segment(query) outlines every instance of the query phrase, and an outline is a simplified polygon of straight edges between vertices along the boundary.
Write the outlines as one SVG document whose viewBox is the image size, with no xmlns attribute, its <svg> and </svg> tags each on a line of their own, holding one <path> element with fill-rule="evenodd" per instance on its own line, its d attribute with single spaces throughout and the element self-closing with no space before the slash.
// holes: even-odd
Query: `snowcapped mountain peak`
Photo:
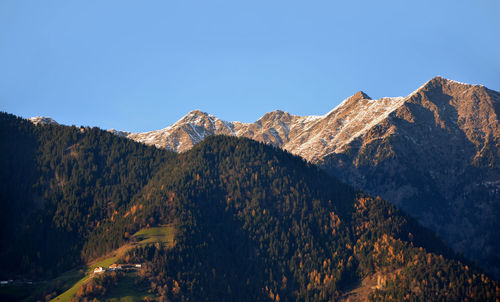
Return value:
<svg viewBox="0 0 500 302">
<path fill-rule="evenodd" d="M 328 113 L 321 116 L 297 116 L 282 110 L 276 110 L 265 114 L 254 123 L 228 122 L 220 119 L 208 113 L 198 110 L 191 111 L 174 124 L 161 130 L 128 135 L 129 138 L 148 144 L 180 152 L 186 151 L 209 135 L 224 134 L 250 138 L 282 148 L 301 156 L 308 160 L 313 161 L 333 152 L 340 152 L 344 146 L 356 138 L 361 136 L 400 106 L 405 98 L 383 98 L 379 100 L 372 100 L 364 91 L 360 91 L 345 100 L 338 106 Z"/>
<path fill-rule="evenodd" d="M 438 75 L 427 82 L 426 84 L 432 83 L 436 83 L 441 85 L 448 84 L 456 84 L 470 86 L 483 86 L 481 85 L 470 84 L 453 80 L 443 77 Z"/>
<path fill-rule="evenodd" d="M 398 126 L 392 126 L 392 120 L 406 117 L 408 121 L 415 119 L 407 114 L 408 110 L 406 103 L 418 104 L 426 108 L 441 108 L 446 111 L 448 99 L 447 95 L 453 95 L 453 99 L 457 102 L 467 97 L 474 97 L 473 85 L 463 84 L 440 77 L 435 77 L 427 82 L 407 97 L 386 97 L 375 100 L 370 97 L 363 91 L 359 91 L 347 98 L 329 112 L 320 116 L 297 116 L 281 110 L 272 111 L 265 114 L 254 123 L 228 122 L 200 110 L 191 111 L 174 124 L 164 129 L 155 131 L 128 135 L 129 138 L 148 144 L 180 152 L 186 151 L 209 135 L 224 134 L 250 138 L 282 148 L 307 160 L 318 163 L 329 154 L 341 153 L 355 145 L 362 144 L 368 140 L 384 139 L 396 133 Z M 446 126 L 443 120 L 444 112 L 433 109 L 435 113 L 435 120 Z M 420 104 L 420 100 L 426 100 L 426 104 Z M 428 100 L 433 99 L 432 105 Z"/>
<path fill-rule="evenodd" d="M 406 97 L 410 98 L 420 93 L 427 93 L 431 91 L 442 91 L 459 90 L 463 91 L 465 89 L 471 89 L 475 87 L 485 88 L 483 85 L 469 84 L 449 79 L 445 78 L 441 76 L 435 76 L 435 77 L 426 82 Z"/>
<path fill-rule="evenodd" d="M 180 123 L 189 123 L 200 124 L 205 122 L 208 120 L 212 121 L 216 119 L 215 117 L 207 113 L 200 110 L 193 110 L 188 113 L 173 125 Z"/>
<path fill-rule="evenodd" d="M 193 109 L 195 110 L 191 110 L 190 113 L 189 111 L 187 115 L 189 116 L 190 115 L 209 115 L 209 113 L 207 113 L 199 109 Z"/>
<path fill-rule="evenodd" d="M 49 117 L 35 116 L 37 117 L 32 117 L 27 120 L 29 120 L 36 125 L 41 124 L 47 124 L 58 125 L 58 123 L 53 119 Z"/>
<path fill-rule="evenodd" d="M 291 114 L 285 111 L 280 110 L 276 110 L 267 113 L 262 116 L 258 121 L 264 122 L 269 121 L 286 120 L 288 121 L 294 118 L 294 115 Z"/>
<path fill-rule="evenodd" d="M 229 123 L 201 110 L 192 110 L 172 125 L 160 130 L 142 133 L 135 133 L 128 135 L 129 138 L 150 145 L 154 145 L 159 148 L 163 148 L 179 152 L 187 151 L 206 137 L 210 135 L 222 134 L 229 135 L 235 135 L 233 123 Z"/>
<path fill-rule="evenodd" d="M 186 117 L 194 118 L 201 117 L 209 117 L 213 118 L 215 117 L 206 112 L 202 111 L 198 109 L 188 112 L 185 116 Z"/>
</svg>

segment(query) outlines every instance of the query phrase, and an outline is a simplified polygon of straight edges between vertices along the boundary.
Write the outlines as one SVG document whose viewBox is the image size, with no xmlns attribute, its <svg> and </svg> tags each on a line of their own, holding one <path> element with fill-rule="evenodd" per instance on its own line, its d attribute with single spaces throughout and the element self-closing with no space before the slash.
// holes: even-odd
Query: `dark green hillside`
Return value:
<svg viewBox="0 0 500 302">
<path fill-rule="evenodd" d="M 1 275 L 12 278 L 12 273 L 29 273 L 33 276 L 50 276 L 79 264 L 86 256 L 80 252 L 90 233 L 103 219 L 111 217 L 115 211 L 127 204 L 171 154 L 138 144 L 95 128 L 83 128 L 47 125 L 34 126 L 31 122 L 0 112 L 0 208 L 1 222 L 0 253 Z"/>
<path fill-rule="evenodd" d="M 134 280 L 124 280 L 162 301 L 256 301 L 275 300 L 324 301 L 350 297 L 355 290 L 362 288 L 364 279 L 378 280 L 375 285 L 363 288 L 365 297 L 377 300 L 493 300 L 500 297 L 499 285 L 473 267 L 463 264 L 438 238 L 383 200 L 369 197 L 341 183 L 315 166 L 285 152 L 251 140 L 220 136 L 210 137 L 189 151 L 178 155 L 146 147 L 100 130 L 55 126 L 35 126 L 4 113 L 0 129 L 10 135 L 2 136 L 2 179 L 1 204 L 11 219 L 2 221 L 9 230 L 2 234 L 2 270 L 6 276 L 18 272 L 37 274 L 41 277 L 98 257 L 138 239 L 132 234 L 150 227 L 169 224 L 175 231 L 173 244 L 142 244 L 128 250 L 119 262 L 143 263 Z M 104 297 L 89 289 L 102 283 L 88 283 L 79 293 L 80 299 Z M 124 288 L 119 279 L 109 283 L 109 294 Z M 3 154 L 12 158 L 5 161 Z"/>
<path fill-rule="evenodd" d="M 378 291 L 371 290 L 373 299 L 410 296 L 424 300 L 491 299 L 499 295 L 497 285 L 485 276 L 453 259 L 454 255 L 430 232 L 383 200 L 362 195 L 299 158 L 255 141 L 225 137 L 210 137 L 187 153 L 179 155 L 176 160 L 168 163 L 136 197 L 134 215 L 120 215 L 120 225 L 128 225 L 120 231 L 130 233 L 145 225 L 153 223 L 172 223 L 176 225 L 175 248 L 142 247 L 129 252 L 130 262 L 146 261 L 144 273 L 156 295 L 176 300 L 278 300 L 306 300 L 319 301 L 342 297 L 363 278 L 370 276 L 380 277 L 387 288 L 381 286 Z M 408 280 L 408 287 L 391 286 L 399 279 Z M 102 242 L 110 232 L 103 232 L 98 242 Z M 105 230 L 113 229 L 111 222 Z"/>
</svg>

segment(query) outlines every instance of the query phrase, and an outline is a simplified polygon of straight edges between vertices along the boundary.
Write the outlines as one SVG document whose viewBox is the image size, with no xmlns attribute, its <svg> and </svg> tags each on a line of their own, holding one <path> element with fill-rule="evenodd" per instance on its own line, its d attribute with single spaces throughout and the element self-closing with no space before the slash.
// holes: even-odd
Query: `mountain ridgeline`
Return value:
<svg viewBox="0 0 500 302">
<path fill-rule="evenodd" d="M 374 100 L 361 91 L 343 101 L 339 106 L 322 116 L 296 116 L 279 110 L 267 113 L 254 123 L 227 122 L 200 111 L 192 111 L 173 125 L 164 129 L 143 133 L 119 133 L 134 140 L 169 150 L 185 152 L 208 136 L 220 134 L 249 138 L 279 147 L 318 165 L 330 174 L 359 189 L 392 202 L 438 233 L 455 250 L 472 259 L 500 279 L 500 239 L 496 231 L 500 229 L 500 126 L 500 93 L 479 85 L 471 85 L 435 77 L 406 97 L 388 97 Z"/>
<path fill-rule="evenodd" d="M 98 129 L 35 124 L 8 114 L 0 113 L 1 182 L 0 186 L 1 218 L 0 259 L 2 279 L 18 275 L 42 280 L 108 253 L 131 240 L 130 235 L 141 229 L 161 225 L 169 225 L 175 228 L 175 243 L 170 247 L 154 244 L 133 248 L 121 261 L 144 264 L 139 276 L 158 300 L 191 301 L 234 300 L 243 301 L 324 301 L 347 298 L 367 279 L 378 279 L 376 286 L 367 287 L 367 298 L 374 301 L 397 300 L 494 300 L 500 298 L 498 283 L 456 255 L 430 231 L 386 201 L 371 197 L 342 183 L 314 165 L 278 148 L 249 139 L 224 136 L 211 136 L 187 152 L 179 154 L 146 146 Z"/>
</svg>

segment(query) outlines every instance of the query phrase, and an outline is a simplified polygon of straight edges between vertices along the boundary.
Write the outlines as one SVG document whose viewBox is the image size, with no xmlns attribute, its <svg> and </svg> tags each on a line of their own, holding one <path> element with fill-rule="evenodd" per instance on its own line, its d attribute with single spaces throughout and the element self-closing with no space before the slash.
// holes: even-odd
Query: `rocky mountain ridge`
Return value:
<svg viewBox="0 0 500 302">
<path fill-rule="evenodd" d="M 230 135 L 247 137 L 279 147 L 315 163 L 320 163 L 325 156 L 334 153 L 343 153 L 349 144 L 361 137 L 389 117 L 391 113 L 398 111 L 397 116 L 403 114 L 409 107 L 403 105 L 414 103 L 420 92 L 425 90 L 435 82 L 439 82 L 459 88 L 464 94 L 466 89 L 477 89 L 491 91 L 481 85 L 471 85 L 437 77 L 430 80 L 406 97 L 384 97 L 377 100 L 372 99 L 361 90 L 345 100 L 325 115 L 299 116 L 280 110 L 269 112 L 253 123 L 244 123 L 237 121 L 229 122 L 218 118 L 208 113 L 197 110 L 193 110 L 173 124 L 163 129 L 140 133 L 134 133 L 112 129 L 108 131 L 117 135 L 129 138 L 142 143 L 178 152 L 186 151 L 209 135 Z M 57 124 L 54 120 L 48 117 L 34 117 L 29 119 L 36 124 L 40 123 Z M 487 122 L 494 127 L 497 121 L 493 120 Z M 470 138 L 474 137 L 474 131 L 469 129 Z M 385 137 L 392 134 L 393 129 L 385 133 Z M 432 106 L 428 103 L 424 106 Z M 465 110 L 474 108 L 462 108 Z"/>
<path fill-rule="evenodd" d="M 279 110 L 267 113 L 254 123 L 228 122 L 220 119 L 210 114 L 197 110 L 192 111 L 172 125 L 163 129 L 144 133 L 130 133 L 127 137 L 146 144 L 179 152 L 186 151 L 209 135 L 231 135 L 250 138 L 276 146 L 314 162 L 333 152 L 341 152 L 342 148 L 355 138 L 362 135 L 378 122 L 401 105 L 404 99 L 402 97 L 373 100 L 361 91 L 345 100 L 333 110 L 322 116 L 298 116 Z"/>
<path fill-rule="evenodd" d="M 254 123 L 228 122 L 198 110 L 192 111 L 172 125 L 164 129 L 143 133 L 119 134 L 146 144 L 179 152 L 187 151 L 208 136 L 223 134 L 254 139 L 286 150 L 320 166 L 343 181 L 372 194 L 383 197 L 417 218 L 420 222 L 434 230 L 456 250 L 463 253 L 500 278 L 500 239 L 496 233 L 500 226 L 497 218 L 500 214 L 500 126 L 498 120 L 500 113 L 500 94 L 481 85 L 469 85 L 436 76 L 407 96 L 374 100 L 361 91 L 346 99 L 334 109 L 321 116 L 298 116 L 279 110 L 267 113 Z"/>
<path fill-rule="evenodd" d="M 498 119 L 500 112 L 500 93 L 479 85 L 469 85 L 436 77 L 405 98 L 403 104 L 359 138 L 353 140 L 343 152 L 330 154 L 317 163 L 347 183 L 389 200 L 417 218 L 420 222 L 436 231 L 456 250 L 475 260 L 498 277 L 500 276 L 500 244 L 495 230 L 500 229 L 500 224 L 497 219 L 500 214 L 500 130 Z"/>
<path fill-rule="evenodd" d="M 266 114 L 254 123 L 227 122 L 200 111 L 193 111 L 171 126 L 161 130 L 129 135 L 130 139 L 180 152 L 186 151 L 209 135 L 223 134 L 247 137 L 279 147 L 318 165 L 347 183 L 391 201 L 437 232 L 456 250 L 473 259 L 498 277 L 500 276 L 500 251 L 499 238 L 495 231 L 500 229 L 500 225 L 497 218 L 500 214 L 500 126 L 498 120 L 500 113 L 500 94 L 481 85 L 469 85 L 436 76 L 407 96 L 374 100 L 361 91 L 346 99 L 331 111 L 321 116 L 297 116 L 278 110 Z"/>
</svg>

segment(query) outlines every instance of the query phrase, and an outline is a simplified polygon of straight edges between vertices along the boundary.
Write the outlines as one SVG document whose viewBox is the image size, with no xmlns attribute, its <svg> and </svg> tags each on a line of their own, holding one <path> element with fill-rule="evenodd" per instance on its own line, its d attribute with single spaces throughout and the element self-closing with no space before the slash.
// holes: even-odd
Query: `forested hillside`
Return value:
<svg viewBox="0 0 500 302">
<path fill-rule="evenodd" d="M 239 301 L 284 300 L 324 301 L 345 298 L 366 277 L 378 277 L 380 282 L 367 294 L 371 300 L 494 300 L 500 298 L 500 289 L 497 283 L 464 260 L 457 257 L 432 233 L 382 199 L 370 197 L 347 186 L 300 158 L 270 146 L 247 139 L 221 136 L 210 137 L 187 152 L 178 155 L 145 146 L 100 130 L 46 125 L 37 127 L 11 115 L 1 114 L 2 183 L 1 187 L 2 227 L 1 250 L 3 275 L 22 273 L 43 278 L 100 256 L 132 240 L 130 235 L 143 228 L 167 224 L 176 228 L 173 246 L 152 244 L 131 249 L 120 262 L 143 263 L 138 282 L 146 284 L 151 294 L 159 300 L 188 301 Z M 101 297 L 91 293 L 86 298 Z"/>
<path fill-rule="evenodd" d="M 33 276 L 51 276 L 78 264 L 82 261 L 80 252 L 90 233 L 104 218 L 111 217 L 114 212 L 127 204 L 171 154 L 121 138 L 96 128 L 83 128 L 46 125 L 35 126 L 30 122 L 14 116 L 2 113 L 0 119 L 0 212 L 1 248 L 0 252 L 1 276 L 8 277 L 11 272 L 29 273 Z"/>
<path fill-rule="evenodd" d="M 229 300 L 297 300 L 321 301 L 340 297 L 365 276 L 380 275 L 387 286 L 373 292 L 373 299 L 402 299 L 407 295 L 425 300 L 492 299 L 499 294 L 496 283 L 477 271 L 459 262 L 448 248 L 430 232 L 383 200 L 364 195 L 330 177 L 324 172 L 300 158 L 254 141 L 227 137 L 210 137 L 192 150 L 179 156 L 176 162 L 155 176 L 135 205 L 146 210 L 137 213 L 135 221 L 143 221 L 168 204 L 170 210 L 152 217 L 155 221 L 174 222 L 177 226 L 176 245 L 172 250 L 144 249 L 134 251 L 133 256 L 151 261 L 150 272 L 157 291 L 170 299 L 219 300 L 225 297 Z M 171 291 L 178 283 L 181 291 Z M 394 281 L 405 285 L 405 287 L 394 286 Z"/>
</svg>

